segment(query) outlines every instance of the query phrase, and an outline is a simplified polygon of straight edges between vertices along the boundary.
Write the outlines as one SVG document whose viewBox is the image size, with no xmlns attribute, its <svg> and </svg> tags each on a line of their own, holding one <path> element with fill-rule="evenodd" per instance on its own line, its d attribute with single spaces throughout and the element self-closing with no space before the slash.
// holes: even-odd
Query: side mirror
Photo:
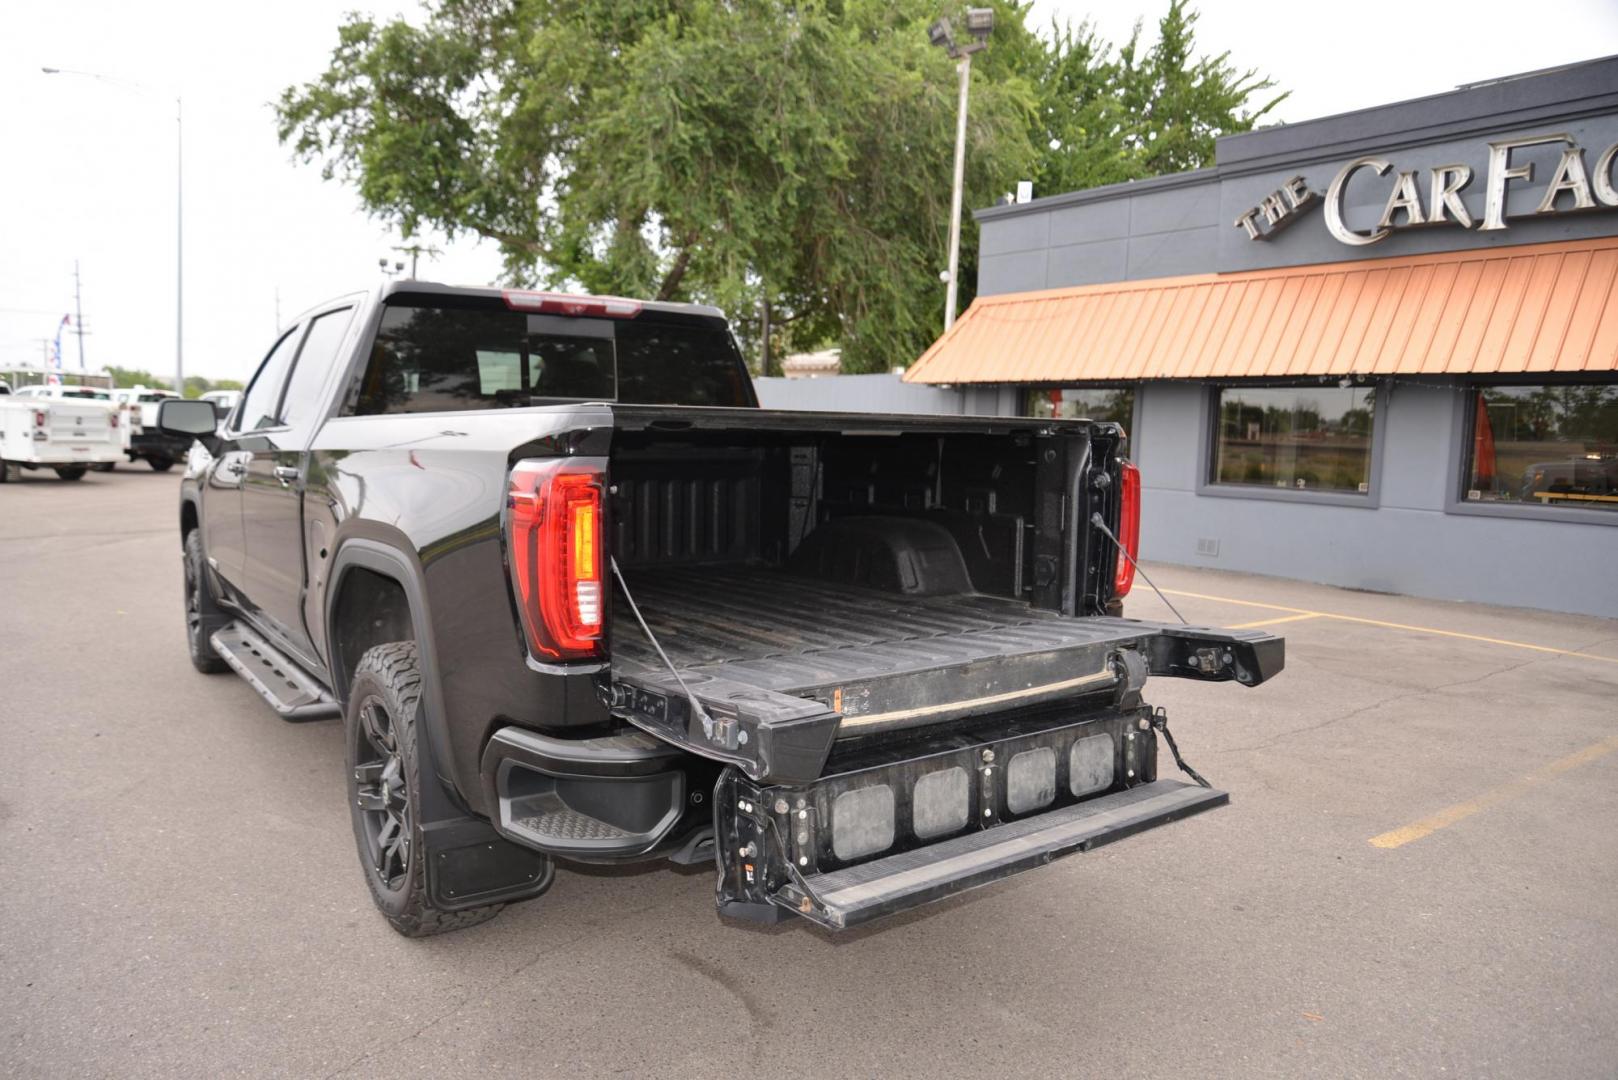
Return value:
<svg viewBox="0 0 1618 1080">
<path fill-rule="evenodd" d="M 217 430 L 218 420 L 214 405 L 207 401 L 187 399 L 167 399 L 159 405 L 157 426 L 165 434 L 196 437 L 212 436 Z"/>
</svg>

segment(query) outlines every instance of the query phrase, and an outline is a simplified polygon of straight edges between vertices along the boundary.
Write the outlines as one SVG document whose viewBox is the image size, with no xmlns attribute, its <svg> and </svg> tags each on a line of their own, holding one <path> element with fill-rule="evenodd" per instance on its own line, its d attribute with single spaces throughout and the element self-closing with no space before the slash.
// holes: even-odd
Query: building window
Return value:
<svg viewBox="0 0 1618 1080">
<path fill-rule="evenodd" d="M 1466 500 L 1475 502 L 1508 503 L 1618 511 L 1618 384 L 1609 382 L 1548 385 L 1494 385 L 1473 387 L 1473 423 L 1467 454 Z"/>
<path fill-rule="evenodd" d="M 1135 396 L 1134 389 L 1127 387 L 1065 387 L 1061 388 L 1034 388 L 1029 390 L 1025 404 L 1025 415 L 1041 418 L 1078 418 L 1117 423 L 1129 434 L 1132 427 Z"/>
<path fill-rule="evenodd" d="M 1374 387 L 1307 386 L 1303 387 L 1223 387 L 1216 392 L 1217 421 L 1212 483 L 1299 490 L 1363 494 L 1369 491 L 1375 399 Z"/>
</svg>

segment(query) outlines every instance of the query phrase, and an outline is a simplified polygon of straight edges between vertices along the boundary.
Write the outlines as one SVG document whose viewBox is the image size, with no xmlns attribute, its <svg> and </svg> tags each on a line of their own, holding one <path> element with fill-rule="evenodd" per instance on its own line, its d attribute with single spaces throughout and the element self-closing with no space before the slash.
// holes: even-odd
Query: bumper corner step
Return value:
<svg viewBox="0 0 1618 1080">
<path fill-rule="evenodd" d="M 772 902 L 832 929 L 842 929 L 903 910 L 920 906 L 1048 863 L 1061 856 L 1097 847 L 1229 802 L 1228 793 L 1173 780 L 1161 780 L 990 829 L 968 833 L 940 843 L 805 879 L 811 896 L 789 883 L 771 897 Z"/>
<path fill-rule="evenodd" d="M 335 717 L 341 714 L 340 706 L 319 683 L 252 629 L 238 620 L 215 632 L 210 638 L 211 645 L 233 670 L 259 693 L 277 714 L 287 721 L 303 721 Z"/>
</svg>

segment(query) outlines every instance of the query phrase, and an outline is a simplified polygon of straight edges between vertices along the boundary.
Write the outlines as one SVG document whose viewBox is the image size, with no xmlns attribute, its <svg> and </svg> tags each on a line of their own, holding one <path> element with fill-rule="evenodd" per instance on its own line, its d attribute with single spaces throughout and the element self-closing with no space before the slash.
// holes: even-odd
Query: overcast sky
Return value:
<svg viewBox="0 0 1618 1080">
<path fill-rule="evenodd" d="M 283 87 L 323 71 L 343 10 L 357 8 L 379 14 L 417 11 L 406 0 L 283 0 L 275 4 L 56 1 L 11 7 L 0 42 L 0 239 L 0 367 L 37 360 L 63 314 L 72 310 L 74 259 L 81 264 L 88 368 L 109 364 L 173 371 L 175 311 L 175 91 L 183 95 L 185 112 L 185 353 L 188 372 L 244 379 L 273 339 L 278 307 L 283 320 L 329 296 L 374 284 L 378 259 L 402 241 L 359 211 L 353 192 L 291 162 L 276 140 L 270 102 Z M 1532 8 L 1486 0 L 1438 7 L 1380 0 L 1343 5 L 1204 0 L 1198 40 L 1209 51 L 1229 51 L 1240 66 L 1261 68 L 1294 93 L 1277 118 L 1296 121 L 1446 90 L 1464 83 L 1618 52 L 1618 4 L 1610 0 L 1565 0 Z M 1105 37 L 1123 39 L 1138 16 L 1153 24 L 1167 0 L 1036 0 L 1033 19 L 1041 26 L 1053 15 L 1077 21 L 1091 12 Z M 499 269 L 493 248 L 462 241 L 422 268 L 422 276 L 460 283 L 488 283 Z M 45 76 L 41 65 L 87 70 L 148 85 L 149 91 L 77 76 Z M 77 366 L 77 341 L 64 335 L 66 366 Z"/>
</svg>

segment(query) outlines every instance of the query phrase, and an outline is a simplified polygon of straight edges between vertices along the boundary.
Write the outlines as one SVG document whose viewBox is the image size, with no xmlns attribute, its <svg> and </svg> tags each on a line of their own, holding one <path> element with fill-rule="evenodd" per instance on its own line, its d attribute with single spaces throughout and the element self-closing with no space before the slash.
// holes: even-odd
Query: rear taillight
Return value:
<svg viewBox="0 0 1618 1080">
<path fill-rule="evenodd" d="M 33 418 L 35 427 L 42 429 L 46 427 L 47 418 L 47 414 L 44 409 L 34 410 Z"/>
<path fill-rule="evenodd" d="M 114 411 L 109 413 L 109 427 L 112 429 L 117 429 L 119 422 L 118 414 Z"/>
<path fill-rule="evenodd" d="M 613 318 L 634 318 L 643 308 L 639 301 L 615 297 L 604 297 L 511 290 L 505 290 L 502 295 L 507 307 L 513 310 L 576 316 L 591 316 Z"/>
<path fill-rule="evenodd" d="M 1138 467 L 1129 461 L 1121 465 L 1120 504 L 1118 538 L 1129 557 L 1119 554 L 1113 592 L 1114 598 L 1121 599 L 1130 592 L 1135 575 L 1134 560 L 1139 557 L 1141 481 Z"/>
<path fill-rule="evenodd" d="M 507 536 L 510 567 L 525 634 L 534 656 L 543 659 L 581 659 L 599 655 L 602 643 L 605 599 L 602 515 L 605 459 L 522 460 L 511 471 L 508 491 Z"/>
</svg>

